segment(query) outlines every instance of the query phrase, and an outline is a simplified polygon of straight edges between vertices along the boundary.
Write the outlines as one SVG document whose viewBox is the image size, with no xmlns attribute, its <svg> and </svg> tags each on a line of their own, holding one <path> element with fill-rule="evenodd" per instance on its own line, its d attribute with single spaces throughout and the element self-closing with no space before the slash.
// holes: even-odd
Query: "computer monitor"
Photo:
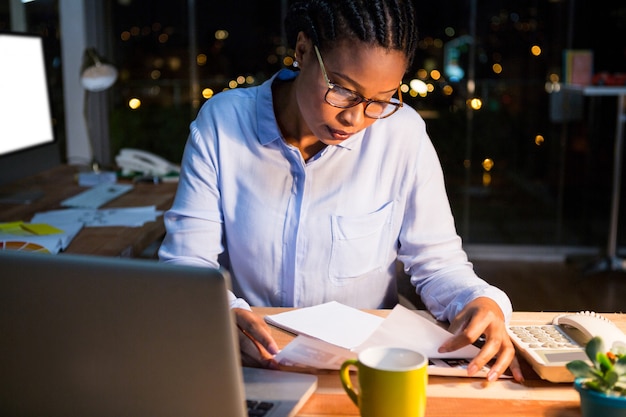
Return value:
<svg viewBox="0 0 626 417">
<path fill-rule="evenodd" d="M 40 35 L 0 31 L 0 185 L 49 169 L 61 163 L 60 150 L 55 134 L 44 51 L 43 39 Z"/>
</svg>

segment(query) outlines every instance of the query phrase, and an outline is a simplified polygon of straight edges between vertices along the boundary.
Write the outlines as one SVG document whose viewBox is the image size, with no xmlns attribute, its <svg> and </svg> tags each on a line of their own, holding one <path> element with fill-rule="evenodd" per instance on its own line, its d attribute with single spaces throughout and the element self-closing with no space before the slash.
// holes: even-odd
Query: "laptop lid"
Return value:
<svg viewBox="0 0 626 417">
<path fill-rule="evenodd" d="M 0 251 L 0 415 L 18 416 L 38 415 L 53 416 L 81 415 L 98 416 L 217 416 L 242 417 L 246 415 L 245 398 L 236 331 L 227 300 L 227 274 L 220 270 L 163 264 L 155 261 L 72 255 L 55 255 Z M 285 398 L 281 403 L 283 407 L 289 406 L 284 415 L 292 415 L 302 402 Z M 284 374 L 266 370 L 251 370 L 250 380 L 263 381 L 262 373 Z M 298 395 L 311 395 L 316 381 L 311 381 Z M 312 375 L 296 375 L 307 379 Z"/>
<path fill-rule="evenodd" d="M 235 338 L 229 316 L 221 312 L 228 311 L 225 276 L 221 271 L 159 264 L 153 261 L 127 260 L 116 258 L 34 254 L 5 251 L 0 254 L 0 335 L 0 415 L 174 416 L 245 415 L 241 373 L 236 371 L 239 361 Z"/>
</svg>

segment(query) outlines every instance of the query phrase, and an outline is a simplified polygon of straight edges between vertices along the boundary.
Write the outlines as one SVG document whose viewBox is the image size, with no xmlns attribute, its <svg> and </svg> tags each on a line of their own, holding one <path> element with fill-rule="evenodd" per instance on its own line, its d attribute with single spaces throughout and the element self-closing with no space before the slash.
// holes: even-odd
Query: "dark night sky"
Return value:
<svg viewBox="0 0 626 417">
<path fill-rule="evenodd" d="M 544 44 L 552 44 L 561 49 L 568 45 L 568 33 L 571 29 L 571 44 L 574 49 L 593 49 L 595 53 L 596 70 L 605 70 L 626 72 L 626 3 L 608 0 L 475 0 L 477 5 L 478 18 L 476 28 L 479 34 L 488 33 L 490 18 L 501 11 L 516 12 L 523 18 L 531 17 L 535 11 L 541 22 Z M 247 66 L 258 60 L 261 53 L 265 52 L 259 42 L 269 34 L 279 36 L 283 25 L 280 18 L 282 0 L 196 0 L 196 19 L 200 44 L 207 44 L 216 29 L 227 29 L 232 34 L 224 52 L 230 54 L 231 61 Z M 113 22 L 113 37 L 117 37 L 117 32 L 132 25 L 149 26 L 156 22 L 175 27 L 182 46 L 187 44 L 187 0 L 108 0 Z M 428 2 L 415 0 L 420 36 L 442 36 L 443 29 L 447 26 L 467 29 L 468 25 L 470 0 L 441 0 Z M 39 0 L 26 6 L 33 19 L 45 20 L 46 16 L 39 16 L 42 11 L 49 13 L 55 0 Z M 0 15 L 8 15 L 8 2 L 0 2 Z M 572 20 L 569 15 L 569 8 L 573 4 L 575 10 Z M 174 35 L 172 42 L 177 41 Z"/>
</svg>

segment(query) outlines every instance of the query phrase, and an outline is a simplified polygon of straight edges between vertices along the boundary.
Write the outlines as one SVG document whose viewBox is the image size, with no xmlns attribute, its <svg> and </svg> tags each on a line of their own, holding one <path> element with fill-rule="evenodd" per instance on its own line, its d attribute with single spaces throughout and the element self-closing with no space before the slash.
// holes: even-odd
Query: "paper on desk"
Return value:
<svg viewBox="0 0 626 417">
<path fill-rule="evenodd" d="M 10 242 L 12 247 L 17 242 L 23 242 L 26 248 L 29 242 L 30 243 L 44 247 L 50 253 L 55 254 L 65 249 L 83 226 L 82 223 L 71 222 L 67 223 L 59 222 L 38 222 L 44 223 L 60 231 L 59 233 L 37 234 L 32 232 L 28 226 L 25 228 L 20 225 L 19 231 L 7 229 L 0 230 L 0 241 L 5 248 Z M 33 228 L 35 230 L 41 230 L 41 226 Z"/>
<path fill-rule="evenodd" d="M 451 333 L 414 311 L 408 309 L 398 304 L 387 317 L 363 343 L 352 349 L 357 353 L 371 346 L 378 346 L 382 345 L 402 347 L 418 351 L 430 358 L 472 358 L 478 354 L 479 350 L 476 346 L 469 345 L 452 352 L 441 353 L 436 350 L 448 339 L 452 337 Z"/>
<path fill-rule="evenodd" d="M 345 349 L 305 335 L 299 335 L 274 357 L 277 362 L 281 366 L 300 368 L 308 368 L 330 370 L 339 370 L 343 362 L 357 357 L 357 353 L 352 350 Z M 429 375 L 449 376 L 468 377 L 467 371 L 471 358 L 435 358 L 429 357 L 428 371 Z M 475 373 L 472 377 L 486 377 L 490 369 L 488 364 Z M 501 378 L 511 378 L 511 375 L 502 375 Z"/>
<path fill-rule="evenodd" d="M 428 372 L 434 375 L 446 375 L 467 376 L 466 368 L 468 361 L 455 361 L 451 363 L 448 359 L 463 358 L 472 358 L 480 351 L 474 346 L 467 346 L 454 352 L 440 353 L 436 349 L 452 335 L 446 330 L 415 312 L 398 304 L 385 319 L 335 302 L 331 302 L 322 305 L 294 310 L 264 317 L 267 322 L 299 335 L 274 357 L 280 365 L 337 370 L 346 359 L 356 357 L 359 351 L 371 346 L 392 346 L 409 348 L 425 354 L 431 361 Z M 486 368 L 474 376 L 484 376 L 489 369 Z"/>
<path fill-rule="evenodd" d="M 303 334 L 346 349 L 352 349 L 365 341 L 383 321 L 383 318 L 342 304 L 335 301 L 331 301 L 320 305 L 291 310 L 287 312 L 266 316 L 265 320 L 271 324 L 296 334 Z"/>
<path fill-rule="evenodd" d="M 78 222 L 87 227 L 103 227 L 110 226 L 141 227 L 147 222 L 157 220 L 155 219 L 163 213 L 159 211 L 153 206 L 146 206 L 144 207 L 112 208 L 108 209 L 69 209 L 55 210 L 37 213 L 30 222 L 43 222 L 52 224 L 55 222 Z"/>
<path fill-rule="evenodd" d="M 332 370 L 338 370 L 343 362 L 348 359 L 356 357 L 356 353 L 348 349 L 344 348 L 304 335 L 299 335 L 280 351 L 274 358 L 279 365 L 300 368 L 308 368 Z"/>
</svg>

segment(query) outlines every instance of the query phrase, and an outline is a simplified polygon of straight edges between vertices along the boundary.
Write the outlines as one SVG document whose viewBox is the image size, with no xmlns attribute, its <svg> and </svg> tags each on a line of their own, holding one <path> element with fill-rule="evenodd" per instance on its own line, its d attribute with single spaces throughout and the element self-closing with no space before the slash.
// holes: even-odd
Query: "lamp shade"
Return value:
<svg viewBox="0 0 626 417">
<path fill-rule="evenodd" d="M 81 83 L 86 90 L 95 92 L 105 90 L 111 87 L 117 79 L 118 75 L 117 69 L 112 65 L 104 61 L 94 48 L 87 48 L 84 54 L 83 63 L 81 70 Z"/>
</svg>

